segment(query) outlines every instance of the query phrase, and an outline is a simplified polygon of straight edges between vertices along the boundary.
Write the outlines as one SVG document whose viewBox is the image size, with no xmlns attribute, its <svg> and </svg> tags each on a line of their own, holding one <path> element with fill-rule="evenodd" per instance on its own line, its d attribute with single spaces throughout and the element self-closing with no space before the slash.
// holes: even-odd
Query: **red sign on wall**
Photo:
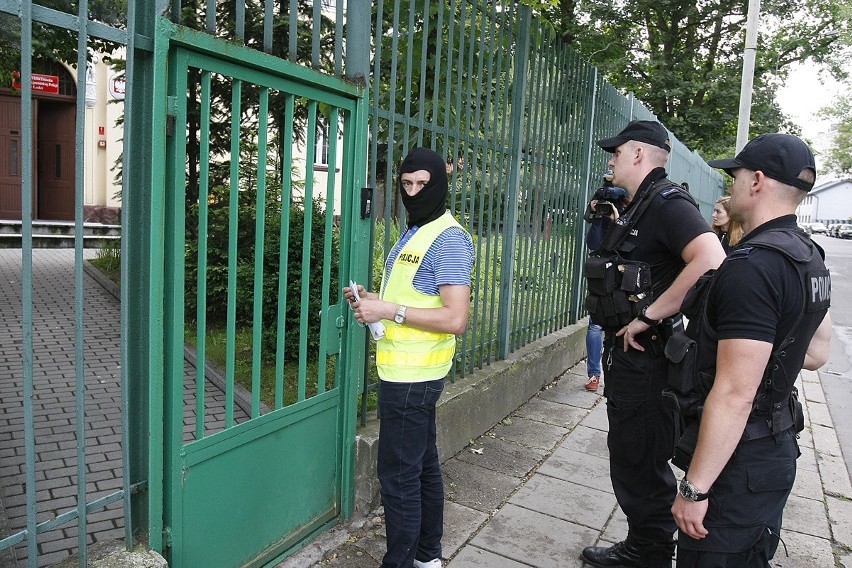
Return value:
<svg viewBox="0 0 852 568">
<path fill-rule="evenodd" d="M 56 76 L 32 73 L 32 91 L 54 94 L 59 94 L 59 77 Z M 12 85 L 14 89 L 21 90 L 22 86 L 20 82 L 20 72 L 13 72 Z"/>
</svg>

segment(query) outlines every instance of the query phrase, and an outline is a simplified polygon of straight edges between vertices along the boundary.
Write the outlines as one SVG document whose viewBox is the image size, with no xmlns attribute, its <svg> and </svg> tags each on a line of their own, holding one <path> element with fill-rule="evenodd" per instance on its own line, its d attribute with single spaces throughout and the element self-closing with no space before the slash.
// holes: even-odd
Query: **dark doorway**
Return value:
<svg viewBox="0 0 852 568">
<path fill-rule="evenodd" d="M 0 218 L 17 220 L 21 220 L 22 202 L 21 194 L 22 172 L 22 140 L 20 99 L 14 96 L 0 95 Z"/>
<path fill-rule="evenodd" d="M 38 103 L 38 208 L 38 218 L 46 220 L 74 220 L 75 170 L 75 103 L 42 99 Z"/>
</svg>

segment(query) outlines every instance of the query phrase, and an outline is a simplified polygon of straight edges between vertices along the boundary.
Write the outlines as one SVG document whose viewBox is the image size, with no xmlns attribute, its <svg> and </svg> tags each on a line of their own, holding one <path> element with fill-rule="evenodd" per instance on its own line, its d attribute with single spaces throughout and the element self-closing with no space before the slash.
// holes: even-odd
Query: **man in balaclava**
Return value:
<svg viewBox="0 0 852 568">
<path fill-rule="evenodd" d="M 433 150 L 418 147 L 404 159 L 399 170 L 399 189 L 407 214 L 407 228 L 387 258 L 380 293 L 368 293 L 359 286 L 360 301 L 355 302 L 351 288 L 343 289 L 359 323 L 384 322 L 385 336 L 378 340 L 376 361 L 379 378 L 379 406 L 380 426 L 377 470 L 385 512 L 387 550 L 382 563 L 382 568 L 441 568 L 444 492 L 436 441 L 436 405 L 453 362 L 457 334 L 464 333 L 468 318 L 473 250 L 471 238 L 446 209 L 448 186 L 445 161 Z"/>
</svg>

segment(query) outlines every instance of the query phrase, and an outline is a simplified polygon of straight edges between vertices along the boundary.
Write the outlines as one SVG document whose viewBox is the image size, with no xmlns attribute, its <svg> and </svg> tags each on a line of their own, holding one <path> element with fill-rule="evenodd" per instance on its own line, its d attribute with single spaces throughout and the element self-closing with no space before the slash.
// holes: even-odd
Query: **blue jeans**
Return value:
<svg viewBox="0 0 852 568">
<path fill-rule="evenodd" d="M 443 531 L 444 490 L 436 442 L 436 404 L 444 387 L 445 378 L 426 382 L 400 383 L 381 380 L 379 386 L 380 429 L 377 468 L 384 508 L 387 537 L 387 550 L 382 563 L 382 568 L 411 568 L 415 559 L 425 561 L 441 557 L 441 539 Z"/>
<path fill-rule="evenodd" d="M 602 327 L 589 320 L 586 336 L 587 360 L 587 374 L 589 377 L 596 376 L 601 376 L 602 372 L 601 361 L 601 357 L 603 345 L 603 332 Z"/>
</svg>

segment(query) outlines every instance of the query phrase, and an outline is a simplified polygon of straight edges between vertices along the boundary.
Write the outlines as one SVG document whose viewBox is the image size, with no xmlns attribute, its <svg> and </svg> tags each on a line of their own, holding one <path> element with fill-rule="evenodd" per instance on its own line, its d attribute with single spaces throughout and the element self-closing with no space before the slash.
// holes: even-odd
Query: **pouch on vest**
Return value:
<svg viewBox="0 0 852 568">
<path fill-rule="evenodd" d="M 617 279 L 618 272 L 615 263 L 610 258 L 592 257 L 586 258 L 584 269 L 588 284 L 588 290 L 590 294 L 599 295 L 611 294 L 618 286 Z"/>
<path fill-rule="evenodd" d="M 673 465 L 685 472 L 688 472 L 689 466 L 697 445 L 700 424 L 700 420 L 691 420 L 686 425 L 676 443 L 671 461 Z"/>
<path fill-rule="evenodd" d="M 795 430 L 796 433 L 803 431 L 805 426 L 804 419 L 803 407 L 798 397 L 798 389 L 794 386 L 791 391 L 790 402 L 791 410 L 793 415 Z"/>
<path fill-rule="evenodd" d="M 668 377 L 668 385 L 680 393 L 689 393 L 695 390 L 695 385 L 697 354 L 696 342 L 683 332 L 673 334 L 666 343 L 664 353 L 669 362 Z"/>
</svg>

